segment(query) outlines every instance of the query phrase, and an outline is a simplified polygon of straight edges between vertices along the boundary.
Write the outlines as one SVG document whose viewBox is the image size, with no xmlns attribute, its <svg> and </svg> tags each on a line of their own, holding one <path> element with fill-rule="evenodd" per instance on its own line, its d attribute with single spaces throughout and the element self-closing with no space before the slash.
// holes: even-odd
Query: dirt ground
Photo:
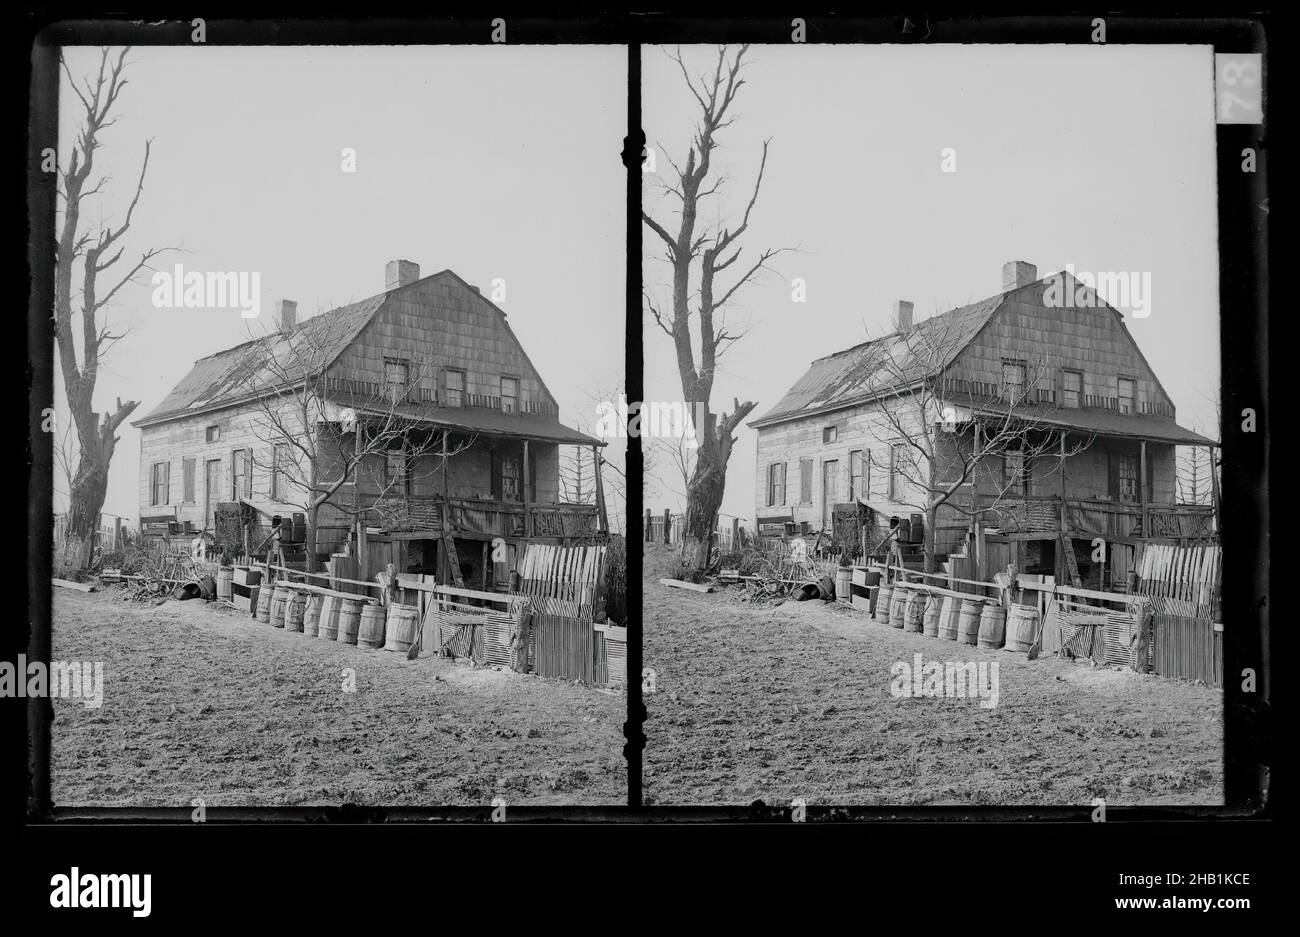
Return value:
<svg viewBox="0 0 1300 937">
<path fill-rule="evenodd" d="M 369 650 L 274 629 L 235 611 L 197 600 L 152 606 L 120 601 L 112 589 L 91 594 L 54 589 L 53 655 L 56 660 L 104 662 L 104 705 L 93 710 L 77 699 L 55 699 L 52 735 L 52 795 L 56 806 L 186 806 L 200 796 L 208 807 L 331 805 L 345 804 L 396 806 L 489 805 L 496 796 L 518 805 L 627 804 L 624 746 L 625 694 L 425 656 L 411 662 L 399 653 Z M 343 692 L 344 668 L 355 670 L 355 692 Z"/>
<path fill-rule="evenodd" d="M 650 557 L 645 569 L 644 666 L 654 670 L 655 692 L 644 694 L 647 711 L 643 790 L 646 804 L 786 804 L 798 797 L 811 804 L 898 805 L 1088 805 L 1098 796 L 1109 805 L 1207 805 L 1223 803 L 1223 729 L 1221 692 L 1209 687 L 1050 658 L 1029 662 L 1024 654 L 982 650 L 870 622 L 866 613 L 837 604 L 789 601 L 776 608 L 740 603 L 734 586 L 705 595 L 661 586 L 656 579 L 674 575 L 668 556 Z M 890 693 L 892 663 L 912 660 L 917 652 L 927 660 L 998 661 L 1000 701 L 990 710 L 969 699 L 895 698 Z"/>
</svg>

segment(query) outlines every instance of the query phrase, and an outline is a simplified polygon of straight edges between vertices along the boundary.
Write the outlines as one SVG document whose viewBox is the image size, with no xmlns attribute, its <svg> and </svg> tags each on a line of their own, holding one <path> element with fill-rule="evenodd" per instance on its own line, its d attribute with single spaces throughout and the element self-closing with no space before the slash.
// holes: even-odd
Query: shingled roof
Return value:
<svg viewBox="0 0 1300 937">
<path fill-rule="evenodd" d="M 282 374 L 290 382 L 305 377 L 306 364 L 311 363 L 313 370 L 325 368 L 353 341 L 387 299 L 387 292 L 307 318 L 290 336 L 274 332 L 200 359 L 163 400 L 151 411 L 131 425 L 143 426 L 237 402 L 257 396 L 251 389 L 274 385 Z M 307 355 L 294 352 L 304 347 L 312 349 Z"/>
<path fill-rule="evenodd" d="M 939 314 L 918 322 L 905 336 L 898 331 L 816 360 L 774 407 L 762 416 L 747 423 L 752 427 L 762 427 L 786 420 L 854 405 L 895 387 L 900 378 L 908 384 L 939 373 L 970 343 L 1002 304 L 1006 294 L 998 295 Z M 912 350 L 923 347 L 935 348 L 937 353 L 918 360 Z"/>
</svg>

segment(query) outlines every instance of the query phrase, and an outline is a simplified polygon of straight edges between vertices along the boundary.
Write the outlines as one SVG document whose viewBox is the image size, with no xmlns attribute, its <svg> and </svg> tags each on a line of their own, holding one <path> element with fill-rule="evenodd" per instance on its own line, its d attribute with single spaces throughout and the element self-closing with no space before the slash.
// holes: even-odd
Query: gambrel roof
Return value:
<svg viewBox="0 0 1300 937">
<path fill-rule="evenodd" d="M 451 279 L 468 290 L 475 289 L 449 269 L 303 320 L 290 335 L 275 331 L 195 361 L 193 367 L 155 408 L 131 425 L 145 427 L 237 405 L 258 398 L 274 387 L 289 387 L 306 378 L 323 372 L 356 340 L 394 294 L 437 279 Z M 604 444 L 559 422 L 554 416 L 538 413 L 507 414 L 480 407 L 426 407 L 420 412 L 429 413 L 436 424 L 499 436 L 515 436 L 566 444 Z M 475 294 L 498 315 L 507 333 L 518 344 L 502 310 L 475 290 Z M 354 403 L 343 393 L 329 393 L 330 398 L 345 403 Z M 536 379 L 549 398 L 550 394 L 538 374 Z M 528 361 L 527 352 L 520 346 L 520 354 Z"/>
<path fill-rule="evenodd" d="M 1001 294 L 919 321 L 912 329 L 907 340 L 897 331 L 814 361 L 803 375 L 770 411 L 748 424 L 753 427 L 761 427 L 786 420 L 853 405 L 892 388 L 900 378 L 918 381 L 939 373 L 972 341 L 1001 305 L 1005 294 Z M 928 367 L 910 354 L 913 347 L 924 343 L 928 333 L 941 348 Z M 895 360 L 889 368 L 881 367 L 886 355 Z"/>
<path fill-rule="evenodd" d="M 1080 282 L 1066 270 L 918 322 L 905 335 L 897 331 L 814 361 L 772 409 L 747 425 L 760 428 L 865 404 L 883 395 L 895 394 L 922 381 L 942 375 L 1003 308 L 1011 295 L 1059 277 L 1072 289 Z M 1039 408 L 1034 419 L 1108 436 L 1130 436 L 1180 444 L 1215 445 L 1214 441 L 1178 425 L 1174 419 L 1149 413 L 1121 414 L 1106 410 Z M 1097 304 L 1110 312 L 1162 394 L 1162 385 L 1124 324 L 1122 314 L 1097 296 Z M 965 403 L 978 410 L 980 404 L 973 398 Z M 951 395 L 953 402 L 961 404 L 960 395 Z M 926 349 L 918 358 L 917 349 Z"/>
</svg>

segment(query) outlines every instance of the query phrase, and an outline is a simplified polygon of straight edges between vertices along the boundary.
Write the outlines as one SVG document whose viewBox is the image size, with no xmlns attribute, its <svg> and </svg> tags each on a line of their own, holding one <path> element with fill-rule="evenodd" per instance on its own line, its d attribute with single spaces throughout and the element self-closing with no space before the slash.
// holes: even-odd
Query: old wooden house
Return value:
<svg viewBox="0 0 1300 937">
<path fill-rule="evenodd" d="M 134 424 L 141 429 L 140 512 L 143 527 L 182 538 L 204 531 L 221 539 L 220 517 L 241 517 L 242 543 L 223 545 L 227 552 L 253 554 L 273 517 L 298 518 L 305 530 L 285 526 L 286 538 L 302 542 L 298 558 L 321 569 L 331 555 L 350 554 L 365 577 L 393 563 L 398 572 L 429 573 L 484 588 L 504 588 L 526 542 L 569 544 L 606 538 L 608 528 L 599 475 L 587 503 L 561 504 L 558 470 L 567 447 L 592 447 L 598 469 L 601 442 L 560 423 L 555 399 L 509 325 L 505 312 L 449 269 L 421 278 L 418 265 L 401 259 L 387 264 L 384 292 L 298 322 L 295 302 L 280 301 L 273 329 L 241 345 L 200 359 L 163 401 Z"/>
<path fill-rule="evenodd" d="M 898 521 L 920 520 L 936 492 L 954 491 L 929 517 L 934 553 L 972 556 L 985 577 L 1013 562 L 1021 572 L 1066 575 L 1070 552 L 1082 579 L 1094 587 L 1125 587 L 1136 547 L 1145 540 L 1184 543 L 1215 537 L 1214 505 L 1177 505 L 1176 462 L 1178 446 L 1216 447 L 1216 442 L 1177 424 L 1174 404 L 1128 331 L 1122 314 L 1066 272 L 1040 280 L 1033 265 L 1019 261 L 1004 265 L 1002 293 L 915 323 L 910 302 L 897 302 L 890 334 L 817 360 L 772 409 L 749 424 L 757 429 L 757 513 L 761 533 L 836 538 L 837 515 L 851 525 L 862 552 L 898 536 Z M 929 445 L 931 454 L 919 473 L 901 470 Z M 1103 562 L 1094 562 L 1098 537 L 1109 546 Z M 1084 302 L 1060 305 L 1061 289 Z"/>
</svg>

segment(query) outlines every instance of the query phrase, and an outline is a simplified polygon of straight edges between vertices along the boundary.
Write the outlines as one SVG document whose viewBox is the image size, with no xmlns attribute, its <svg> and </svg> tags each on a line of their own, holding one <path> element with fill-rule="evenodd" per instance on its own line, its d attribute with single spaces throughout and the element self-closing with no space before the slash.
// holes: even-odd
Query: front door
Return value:
<svg viewBox="0 0 1300 937">
<path fill-rule="evenodd" d="M 838 460 L 832 460 L 823 462 L 822 529 L 827 530 L 833 530 L 832 514 L 834 504 L 839 500 L 838 487 Z"/>
<path fill-rule="evenodd" d="M 219 499 L 219 473 L 221 461 L 217 459 L 206 461 L 205 468 L 204 513 L 201 527 L 206 530 L 213 521 L 213 513 L 215 509 L 215 505 Z"/>
<path fill-rule="evenodd" d="M 505 501 L 521 501 L 521 463 L 519 457 L 510 455 L 503 455 L 501 462 L 501 498 Z"/>
</svg>

